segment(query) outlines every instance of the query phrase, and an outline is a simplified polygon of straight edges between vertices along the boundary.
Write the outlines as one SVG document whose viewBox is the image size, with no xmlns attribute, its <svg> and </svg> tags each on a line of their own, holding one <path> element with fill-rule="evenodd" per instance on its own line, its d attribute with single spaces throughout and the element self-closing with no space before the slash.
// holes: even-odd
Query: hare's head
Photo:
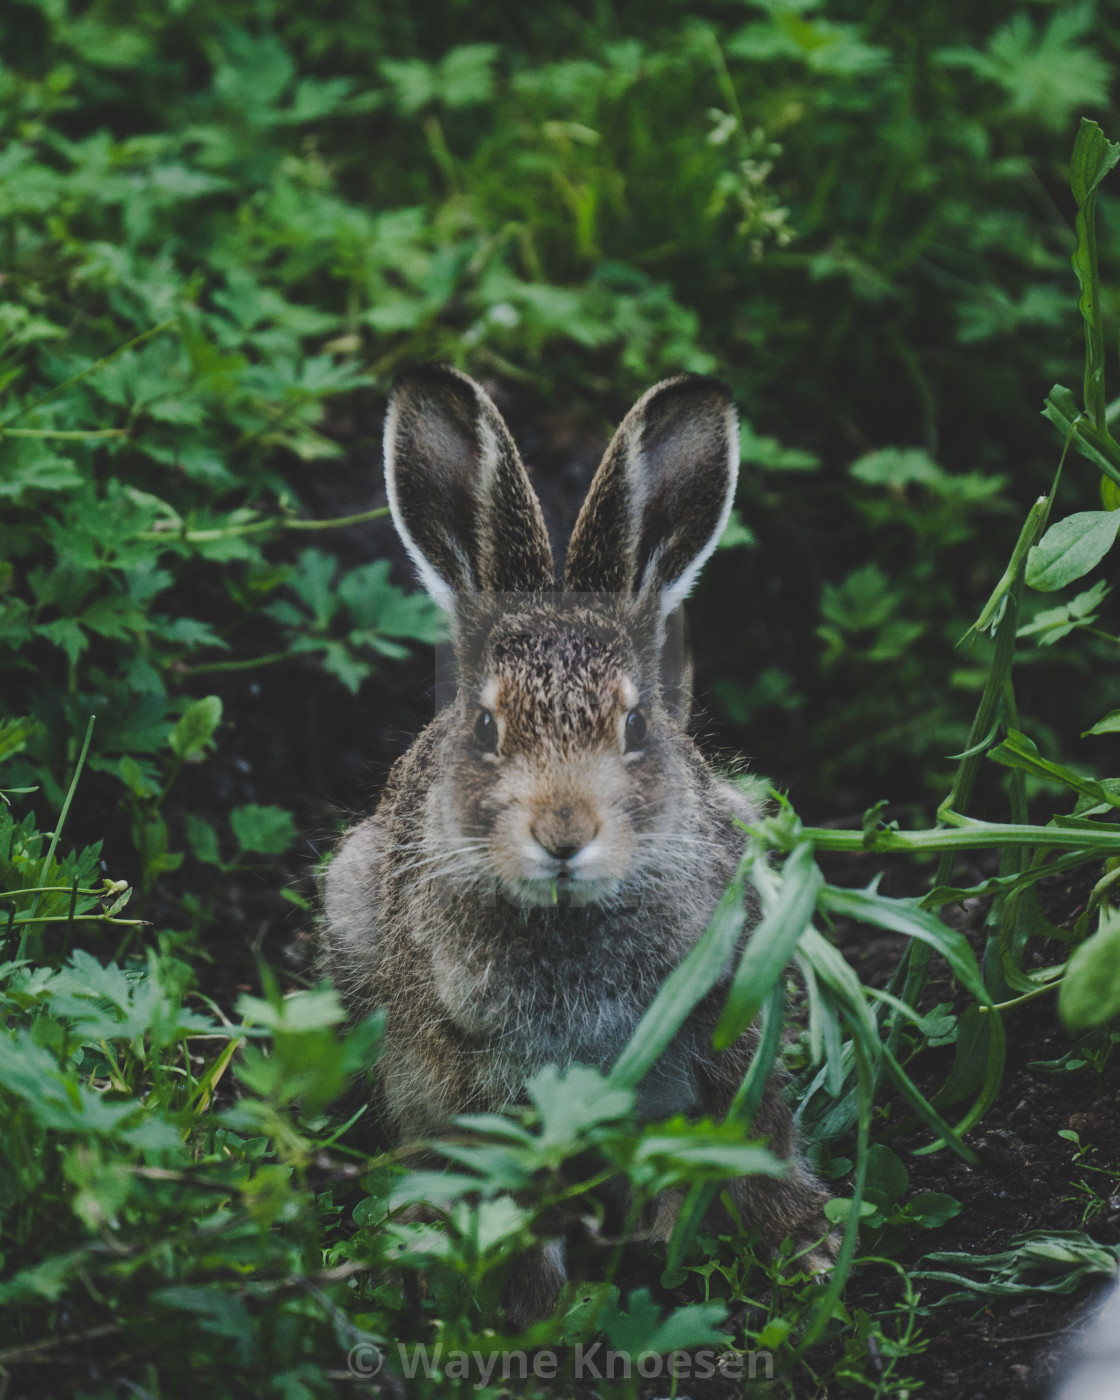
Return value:
<svg viewBox="0 0 1120 1400">
<path fill-rule="evenodd" d="M 667 624 L 718 541 L 731 510 L 738 465 L 738 426 L 728 390 L 716 380 L 695 375 L 666 381 L 647 392 L 626 416 L 597 471 L 569 542 L 562 588 L 558 587 L 541 509 L 507 427 L 488 395 L 471 379 L 449 368 L 427 367 L 404 375 L 395 386 L 385 423 L 385 470 L 393 520 L 431 596 L 450 613 L 459 674 L 454 741 L 440 755 L 441 843 L 472 878 L 494 882 L 521 904 L 609 902 L 630 881 L 681 863 L 695 801 L 695 762 L 678 715 L 666 701 L 662 679 Z"/>
</svg>

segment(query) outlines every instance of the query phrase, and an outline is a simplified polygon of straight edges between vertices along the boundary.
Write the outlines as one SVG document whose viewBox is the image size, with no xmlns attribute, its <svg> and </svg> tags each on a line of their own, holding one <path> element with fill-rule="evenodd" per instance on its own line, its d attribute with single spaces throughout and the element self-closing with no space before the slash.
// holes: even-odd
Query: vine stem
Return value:
<svg viewBox="0 0 1120 1400">
<path fill-rule="evenodd" d="M 285 661 L 303 653 L 291 651 L 284 651 L 236 661 L 204 663 L 179 669 L 179 674 L 189 676 L 205 674 L 244 671 Z"/>
<path fill-rule="evenodd" d="M 154 327 L 150 327 L 77 373 L 53 387 L 48 392 L 0 422 L 0 434 L 8 433 L 10 425 L 56 397 L 70 387 L 96 372 L 122 354 L 134 348 L 175 325 L 177 318 L 172 318 Z"/>
<path fill-rule="evenodd" d="M 279 517 L 211 530 L 189 530 L 183 525 L 178 528 L 138 532 L 137 539 L 156 541 L 182 541 L 194 544 L 211 542 L 223 539 L 244 536 L 278 529 L 314 531 L 348 527 L 380 519 L 389 514 L 389 506 L 384 506 L 349 516 L 322 520 L 302 520 Z"/>
<path fill-rule="evenodd" d="M 52 439 L 73 441 L 110 439 L 129 436 L 129 430 L 124 428 L 89 430 L 73 430 L 0 428 L 0 436 L 19 438 Z"/>
<path fill-rule="evenodd" d="M 1001 1011 L 1015 1007 L 1052 991 L 1059 987 L 1064 980 L 1063 978 L 1057 978 L 1043 986 L 1033 989 L 1014 999 L 994 1004 L 990 1006 L 980 1003 L 978 1008 L 981 1013 L 989 1013 L 993 1011 Z"/>
</svg>

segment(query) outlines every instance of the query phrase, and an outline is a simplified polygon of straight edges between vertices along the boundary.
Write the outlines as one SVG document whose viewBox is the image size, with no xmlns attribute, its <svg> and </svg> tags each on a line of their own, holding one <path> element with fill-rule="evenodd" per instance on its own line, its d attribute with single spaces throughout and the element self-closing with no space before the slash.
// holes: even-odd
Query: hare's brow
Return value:
<svg viewBox="0 0 1120 1400">
<path fill-rule="evenodd" d="M 561 626 L 549 628 L 528 628 L 507 634 L 496 641 L 493 650 L 494 661 L 520 662 L 554 669 L 557 663 L 569 668 L 621 669 L 623 665 L 623 649 L 619 638 L 615 635 L 594 632 L 582 627 Z"/>
</svg>

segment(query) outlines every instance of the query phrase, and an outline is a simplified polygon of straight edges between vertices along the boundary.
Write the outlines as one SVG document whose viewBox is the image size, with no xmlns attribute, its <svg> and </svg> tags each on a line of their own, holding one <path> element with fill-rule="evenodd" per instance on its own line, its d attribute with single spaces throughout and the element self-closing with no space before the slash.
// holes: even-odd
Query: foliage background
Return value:
<svg viewBox="0 0 1120 1400">
<path fill-rule="evenodd" d="M 74 933 L 160 991 L 142 1015 L 127 979 L 103 988 L 132 1055 L 63 1069 L 72 1107 L 84 1074 L 115 1074 L 114 1092 L 135 1094 L 190 1029 L 218 1036 L 239 990 L 256 989 L 255 951 L 305 979 L 310 867 L 344 811 L 368 805 L 379 771 L 424 720 L 439 620 L 414 587 L 384 520 L 309 530 L 379 508 L 379 413 L 395 370 L 415 360 L 445 359 L 494 384 L 559 528 L 571 515 L 613 423 L 653 380 L 682 369 L 719 372 L 732 386 L 745 423 L 739 528 L 710 567 L 691 611 L 705 733 L 790 790 L 804 816 L 846 822 L 880 797 L 925 817 L 945 788 L 983 683 L 990 642 L 956 646 L 1001 573 L 1027 505 L 1049 485 L 1062 442 L 1038 414 L 1050 384 L 1080 381 L 1083 334 L 1075 310 L 1068 156 L 1081 115 L 1116 133 L 1117 4 L 886 5 L 794 0 L 712 3 L 421 3 L 11 0 L 0 15 L 0 714 L 10 722 L 2 782 L 13 794 L 4 889 L 59 885 L 39 914 L 83 912 L 63 888 L 123 876 L 148 927 L 66 924 L 66 947 L 41 920 L 7 930 L 48 979 L 9 1008 L 21 1031 L 58 1051 L 78 1016 L 62 964 Z M 68 1200 L 92 1240 L 127 1208 L 134 1242 L 201 1207 L 134 1174 L 207 1108 L 211 1093 L 189 1062 L 153 1113 L 163 1125 L 113 1178 L 81 1122 L 35 1118 L 36 1079 L 10 1111 L 38 1146 L 7 1166 L 6 1269 L 29 1268 L 72 1231 L 70 1205 L 48 1228 L 43 1203 Z M 1057 649 L 1025 641 L 1018 685 L 1023 728 L 1074 769 L 1115 764 L 1114 737 L 1078 737 L 1113 704 L 1115 640 L 1080 629 Z M 266 1202 L 252 1147 L 236 1147 L 252 1229 L 291 1213 L 314 1240 L 323 1223 L 301 1195 L 305 1148 L 289 1143 Z M 1098 201 L 1105 343 L 1116 342 L 1120 203 L 1106 183 Z M 176 1304 L 296 1377 L 300 1343 L 281 1329 L 268 1341 L 184 1294 Z M 71 781 L 91 713 L 98 716 L 65 844 L 87 849 L 55 868 L 44 839 Z M 1065 511 L 1096 505 L 1096 473 L 1071 462 L 1060 490 Z M 280 1114 L 294 1095 L 258 1069 L 257 1102 Z M 204 1028 L 176 1010 L 201 992 L 216 999 Z M 47 1314 L 31 1308 L 15 1339 L 26 1341 Z M 994 768 L 979 807 L 1001 800 Z M 301 1034 L 331 1027 L 322 1006 Z"/>
</svg>

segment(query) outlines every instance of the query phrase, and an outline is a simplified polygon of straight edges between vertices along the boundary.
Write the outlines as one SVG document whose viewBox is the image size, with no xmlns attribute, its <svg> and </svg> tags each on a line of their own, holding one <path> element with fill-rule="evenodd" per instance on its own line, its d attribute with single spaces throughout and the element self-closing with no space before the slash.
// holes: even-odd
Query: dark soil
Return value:
<svg viewBox="0 0 1120 1400">
<path fill-rule="evenodd" d="M 1057 1019 L 1052 996 L 1006 1011 L 1007 1069 L 998 1099 L 968 1139 L 980 1160 L 972 1166 L 947 1150 L 933 1156 L 912 1156 L 895 1143 L 909 1170 L 911 1191 L 942 1191 L 962 1202 L 961 1214 L 936 1231 L 918 1231 L 897 1256 L 910 1270 L 946 1267 L 921 1261 L 929 1250 L 988 1254 L 1007 1249 L 1015 1235 L 1034 1230 L 1084 1230 L 1100 1243 L 1120 1243 L 1120 1057 L 1113 1054 L 1100 1070 L 1048 1073 L 1030 1065 L 1066 1057 L 1074 1041 Z M 1095 1290 L 1087 1287 L 1069 1296 L 1041 1293 L 992 1300 L 988 1305 L 954 1303 L 928 1312 L 923 1332 L 929 1339 L 928 1349 L 903 1367 L 933 1400 L 1024 1400 L 1049 1394 L 1079 1333 Z M 897 940 L 861 929 L 840 937 L 842 949 L 867 983 L 883 986 L 898 957 Z M 1070 925 L 1084 906 L 1087 873 L 1078 870 L 1076 878 L 1044 893 L 1047 915 L 1060 926 Z M 871 1269 L 854 1276 L 845 1295 L 849 1307 L 869 1307 L 898 1293 L 897 1284 L 877 1281 Z M 931 1094 L 949 1073 L 950 1049 L 927 1051 L 912 1067 L 920 1088 Z M 1063 1129 L 1075 1131 L 1093 1149 L 1084 1159 L 1086 1166 L 1105 1169 L 1109 1175 L 1074 1166 L 1075 1146 L 1057 1134 Z M 923 1303 L 933 1303 L 955 1289 L 929 1281 L 920 1285 Z M 1087 1181 L 1104 1206 L 1085 1219 L 1088 1196 L 1079 1185 Z M 978 930 L 968 929 L 979 950 Z"/>
<path fill-rule="evenodd" d="M 183 774 L 169 816 L 176 838 L 180 811 L 195 811 L 223 828 L 229 808 L 244 802 L 278 803 L 293 811 L 305 839 L 296 857 L 221 883 L 208 939 L 209 964 L 200 972 L 204 991 L 231 1007 L 239 990 L 257 991 L 257 954 L 297 983 L 313 979 L 313 918 L 278 897 L 285 882 L 314 898 L 314 863 L 355 816 L 371 809 L 385 774 L 434 712 L 435 673 L 432 653 L 418 650 L 410 659 L 387 667 L 353 698 L 323 671 L 296 660 L 260 671 L 200 678 L 198 693 L 221 693 L 225 711 L 220 757 Z M 1081 1177 L 1106 1182 L 1107 1206 L 1084 1226 L 1104 1243 L 1120 1239 L 1120 1184 L 1073 1168 L 1074 1147 L 1056 1134 L 1071 1128 L 1094 1148 L 1088 1162 L 1120 1173 L 1120 1054 L 1103 1069 L 1049 1075 L 1030 1068 L 1030 1062 L 1058 1059 L 1071 1043 L 1055 1019 L 1050 998 L 1041 998 L 1007 1013 L 1008 1068 L 1000 1098 L 971 1138 L 980 1162 L 969 1166 L 949 1152 L 918 1158 L 906 1152 L 920 1137 L 893 1144 L 907 1161 L 913 1191 L 944 1191 L 962 1201 L 963 1211 L 949 1225 L 908 1239 L 899 1257 L 914 1270 L 928 1249 L 994 1252 L 1025 1229 L 1082 1229 Z M 1016 1400 L 1045 1395 L 1088 1294 L 1065 1298 L 1041 1295 L 933 1310 L 924 1326 L 929 1348 L 902 1367 L 932 1400 Z M 531 404 L 501 400 L 543 497 L 559 557 L 609 428 L 560 411 L 541 418 Z M 368 509 L 384 501 L 379 462 L 379 416 L 374 405 L 367 418 L 336 422 L 335 432 L 353 447 L 347 465 L 299 483 L 309 514 L 325 519 Z M 717 580 L 689 605 L 700 695 L 728 656 L 727 609 Z M 339 532 L 330 541 L 347 567 L 388 555 L 400 582 L 411 574 L 388 520 Z M 884 985 L 899 955 L 899 940 L 862 931 L 842 934 L 842 947 L 866 981 Z M 849 825 L 878 793 L 854 794 L 843 812 L 814 810 L 812 794 L 802 803 L 797 779 L 813 782 L 791 759 L 788 772 L 772 769 L 806 817 Z M 872 1308 L 899 1295 L 895 1274 L 870 1268 L 854 1275 L 846 1293 L 849 1308 Z M 930 1051 L 911 1067 L 921 1087 L 932 1092 L 948 1072 L 952 1051 Z M 702 713 L 701 726 L 746 752 L 766 748 L 763 734 L 736 733 Z M 189 860 L 168 885 L 168 895 L 207 887 L 213 873 Z M 1050 916 L 1062 924 L 1074 917 L 1084 896 L 1080 887 L 1050 892 Z M 119 839 L 107 851 L 114 874 L 127 871 L 130 844 L 118 818 Z M 151 902 L 146 915 L 161 926 L 182 917 L 171 898 Z M 713 1397 L 736 1393 L 726 1382 L 688 1392 Z M 903 802 L 922 795 L 902 777 L 894 796 Z M 922 1287 L 923 1303 L 933 1302 L 948 1290 L 933 1284 Z M 830 870 L 832 878 L 865 881 L 872 871 L 846 872 Z M 205 601 L 191 596 L 191 615 L 205 616 Z M 274 638 L 260 637 L 261 654 L 274 650 Z M 215 596 L 209 606 L 220 616 L 224 600 Z M 745 633 L 735 649 L 753 644 Z"/>
</svg>

